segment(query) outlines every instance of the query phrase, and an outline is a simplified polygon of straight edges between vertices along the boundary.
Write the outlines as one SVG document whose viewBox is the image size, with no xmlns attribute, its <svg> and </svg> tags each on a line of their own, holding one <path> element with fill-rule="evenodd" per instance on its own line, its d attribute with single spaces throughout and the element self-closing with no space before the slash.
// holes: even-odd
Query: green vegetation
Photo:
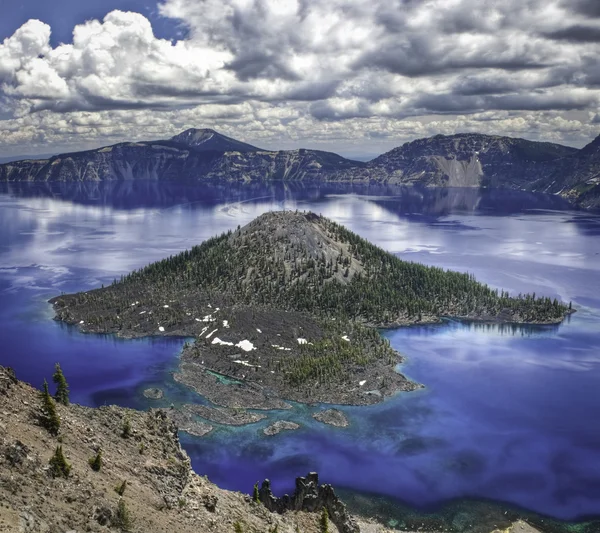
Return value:
<svg viewBox="0 0 600 533">
<path fill-rule="evenodd" d="M 239 520 L 233 523 L 234 527 L 234 532 L 237 533 L 243 533 L 243 527 Z"/>
<path fill-rule="evenodd" d="M 65 405 L 69 405 L 69 389 L 68 384 L 60 366 L 57 362 L 55 366 L 55 371 L 53 375 L 53 380 L 57 387 L 54 398 L 59 403 Z"/>
<path fill-rule="evenodd" d="M 50 467 L 49 472 L 52 477 L 61 477 L 68 478 L 71 469 L 71 465 L 67 463 L 66 459 L 63 453 L 62 446 L 58 445 L 53 456 L 51 458 L 49 462 Z"/>
<path fill-rule="evenodd" d="M 349 366 L 366 366 L 380 360 L 386 364 L 394 364 L 397 360 L 397 355 L 390 346 L 388 340 L 381 337 L 377 330 L 360 326 L 356 324 L 343 323 L 344 331 L 349 331 L 352 342 L 344 340 L 338 324 L 334 323 L 323 323 L 325 336 L 322 340 L 309 344 L 305 344 L 298 346 L 299 356 L 288 358 L 280 357 L 277 369 L 284 373 L 286 382 L 292 386 L 297 387 L 317 381 L 321 383 L 328 383 L 344 381 L 346 370 Z"/>
<path fill-rule="evenodd" d="M 41 393 L 41 403 L 42 401 L 40 421 L 42 425 L 53 435 L 57 435 L 59 431 L 61 422 L 57 411 L 55 402 L 49 393 L 47 380 L 44 380 L 43 389 Z"/>
<path fill-rule="evenodd" d="M 115 487 L 115 491 L 119 496 L 123 496 L 125 492 L 127 485 L 127 480 L 123 480 L 120 484 Z"/>
<path fill-rule="evenodd" d="M 567 308 L 556 300 L 526 295 L 514 297 L 477 282 L 471 274 L 454 272 L 401 260 L 328 219 L 312 214 L 298 215 L 285 222 L 294 225 L 295 239 L 274 236 L 272 227 L 266 224 L 262 228 L 259 218 L 247 228 L 212 238 L 188 251 L 152 264 L 126 276 L 106 289 L 77 294 L 75 304 L 93 307 L 101 312 L 87 319 L 88 323 L 106 328 L 132 328 L 140 318 L 130 302 L 142 301 L 154 309 L 154 319 L 166 327 L 187 321 L 182 305 L 163 309 L 162 302 L 174 300 L 181 302 L 202 301 L 212 298 L 224 298 L 232 304 L 273 306 L 279 309 L 301 311 L 320 316 L 354 320 L 377 326 L 392 324 L 398 321 L 417 321 L 424 316 L 485 317 L 493 318 L 503 314 L 503 321 L 523 322 L 554 321 L 563 317 Z M 340 251 L 334 254 L 314 235 L 323 235 Z"/>
<path fill-rule="evenodd" d="M 125 417 L 123 421 L 121 432 L 121 436 L 124 438 L 129 438 L 131 435 L 132 429 L 131 427 L 131 423 L 128 417 Z"/>
<path fill-rule="evenodd" d="M 92 469 L 93 470 L 97 472 L 101 470 L 102 464 L 102 451 L 103 450 L 99 449 L 98 450 L 94 457 L 93 457 L 88 460 L 89 464 Z"/>
<path fill-rule="evenodd" d="M 121 497 L 119 500 L 112 524 L 113 525 L 121 529 L 122 531 L 127 532 L 131 531 L 133 524 L 133 519 L 126 505 L 125 500 Z"/>
<path fill-rule="evenodd" d="M 253 492 L 253 501 L 256 503 L 260 503 L 260 499 L 258 486 L 258 482 L 257 481 L 254 485 Z"/>
<path fill-rule="evenodd" d="M 323 507 L 320 520 L 320 533 L 328 533 L 330 532 L 329 527 L 329 515 L 326 507 Z"/>
</svg>

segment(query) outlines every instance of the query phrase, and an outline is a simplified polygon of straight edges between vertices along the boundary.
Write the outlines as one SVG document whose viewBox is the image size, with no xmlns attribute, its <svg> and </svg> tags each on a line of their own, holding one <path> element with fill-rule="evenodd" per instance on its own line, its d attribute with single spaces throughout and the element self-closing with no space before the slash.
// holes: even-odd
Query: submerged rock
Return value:
<svg viewBox="0 0 600 533">
<path fill-rule="evenodd" d="M 259 413 L 252 413 L 243 409 L 235 408 L 212 407 L 204 405 L 189 404 L 184 406 L 184 410 L 206 419 L 220 424 L 236 426 L 240 426 L 255 423 L 266 418 L 266 415 Z"/>
<path fill-rule="evenodd" d="M 270 436 L 276 435 L 282 431 L 291 430 L 296 430 L 300 428 L 299 424 L 289 421 L 278 421 L 274 423 L 263 429 L 263 434 Z"/>
<path fill-rule="evenodd" d="M 145 398 L 157 400 L 160 399 L 164 398 L 164 393 L 162 389 L 158 388 L 149 388 L 144 390 L 143 394 Z"/>
<path fill-rule="evenodd" d="M 313 418 L 320 422 L 331 425 L 337 427 L 346 427 L 350 424 L 344 413 L 338 409 L 332 408 L 312 414 Z"/>
</svg>

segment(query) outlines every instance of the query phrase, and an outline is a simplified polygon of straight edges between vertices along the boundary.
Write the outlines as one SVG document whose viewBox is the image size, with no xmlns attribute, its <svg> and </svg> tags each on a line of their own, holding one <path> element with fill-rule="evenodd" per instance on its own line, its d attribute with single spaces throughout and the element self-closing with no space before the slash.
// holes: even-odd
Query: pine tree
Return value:
<svg viewBox="0 0 600 533">
<path fill-rule="evenodd" d="M 256 503 L 260 503 L 260 499 L 258 486 L 258 482 L 257 481 L 254 485 L 253 494 L 253 501 Z"/>
<path fill-rule="evenodd" d="M 118 527 L 125 532 L 129 532 L 133 526 L 133 520 L 123 498 L 120 498 L 118 503 L 116 512 L 113 520 L 113 524 Z"/>
<path fill-rule="evenodd" d="M 49 462 L 50 466 L 50 475 L 55 478 L 60 476 L 68 478 L 71 469 L 71 465 L 67 463 L 67 462 L 62 450 L 62 446 L 58 445 L 53 456 L 52 457 Z"/>
<path fill-rule="evenodd" d="M 89 464 L 92 469 L 93 470 L 97 472 L 101 470 L 102 464 L 102 450 L 98 448 L 96 455 L 88 460 Z"/>
<path fill-rule="evenodd" d="M 329 528 L 329 515 L 326 507 L 323 507 L 320 522 L 320 533 L 330 533 Z"/>
<path fill-rule="evenodd" d="M 53 380 L 57 387 L 55 395 L 55 400 L 60 403 L 64 405 L 69 405 L 69 389 L 68 384 L 60 366 L 58 362 L 55 365 L 55 372 L 53 375 Z"/>
<path fill-rule="evenodd" d="M 60 418 L 57 412 L 55 402 L 49 393 L 47 380 L 44 380 L 43 390 L 41 394 L 42 407 L 41 408 L 42 413 L 40 418 L 42 424 L 50 433 L 54 435 L 58 434 L 60 427 Z"/>
</svg>

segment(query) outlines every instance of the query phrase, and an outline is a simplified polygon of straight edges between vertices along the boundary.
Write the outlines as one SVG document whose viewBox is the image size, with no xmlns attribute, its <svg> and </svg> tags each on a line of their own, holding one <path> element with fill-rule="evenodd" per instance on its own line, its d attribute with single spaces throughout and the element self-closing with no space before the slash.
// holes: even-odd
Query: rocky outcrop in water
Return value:
<svg viewBox="0 0 600 533">
<path fill-rule="evenodd" d="M 318 474 L 313 472 L 304 477 L 297 477 L 296 482 L 296 487 L 292 496 L 286 495 L 280 498 L 275 497 L 272 493 L 269 480 L 265 480 L 259 490 L 260 500 L 266 508 L 273 512 L 283 514 L 287 511 L 296 511 L 317 512 L 326 507 L 330 519 L 336 526 L 340 533 L 360 533 L 360 529 L 356 522 L 348 513 L 344 504 L 336 495 L 332 486 L 327 484 L 319 485 Z"/>
</svg>

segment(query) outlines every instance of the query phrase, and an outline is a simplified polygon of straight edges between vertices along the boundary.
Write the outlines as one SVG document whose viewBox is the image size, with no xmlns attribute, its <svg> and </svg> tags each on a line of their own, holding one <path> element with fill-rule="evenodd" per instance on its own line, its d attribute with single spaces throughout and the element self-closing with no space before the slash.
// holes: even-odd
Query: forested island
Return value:
<svg viewBox="0 0 600 533">
<path fill-rule="evenodd" d="M 394 370 L 401 358 L 376 329 L 439 321 L 444 317 L 493 322 L 547 324 L 559 323 L 572 309 L 559 301 L 528 294 L 514 297 L 475 281 L 474 276 L 405 261 L 373 245 L 337 223 L 313 213 L 273 212 L 262 215 L 246 226 L 208 240 L 190 250 L 155 263 L 122 277 L 108 287 L 52 299 L 57 318 L 86 332 L 113 333 L 125 337 L 156 335 L 194 336 L 196 341 L 185 345 L 177 378 L 217 404 L 226 407 L 287 408 L 286 400 L 346 404 L 373 404 L 400 390 L 411 390 L 419 386 Z"/>
</svg>

